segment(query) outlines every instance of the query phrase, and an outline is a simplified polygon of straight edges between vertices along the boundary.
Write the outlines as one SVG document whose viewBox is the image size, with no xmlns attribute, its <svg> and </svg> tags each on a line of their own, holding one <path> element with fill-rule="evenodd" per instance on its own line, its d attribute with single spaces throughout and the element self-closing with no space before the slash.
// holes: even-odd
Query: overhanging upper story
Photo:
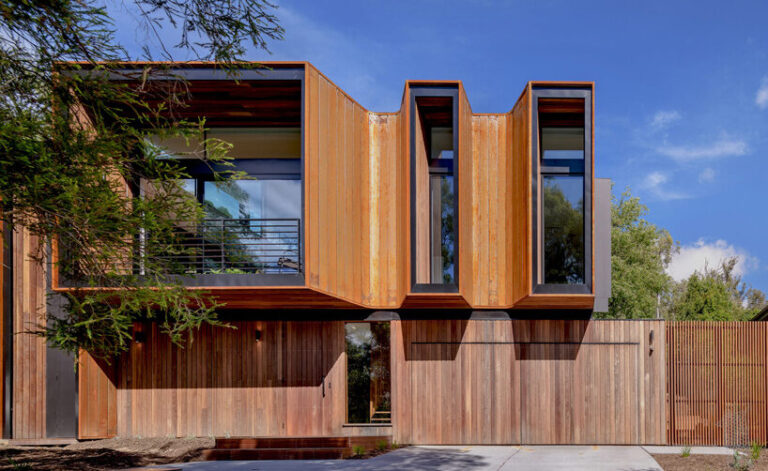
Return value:
<svg viewBox="0 0 768 471">
<path fill-rule="evenodd" d="M 231 142 L 235 166 L 249 177 L 224 184 L 212 180 L 210 169 L 193 159 L 185 161 L 190 178 L 183 183 L 205 208 L 207 220 L 189 234 L 188 243 L 200 251 L 185 263 L 185 283 L 207 290 L 230 308 L 359 308 L 592 309 L 598 282 L 595 278 L 594 84 L 590 82 L 528 82 L 509 113 L 474 114 L 461 81 L 407 81 L 399 111 L 383 113 L 368 111 L 307 62 L 273 62 L 265 69 L 246 70 L 236 83 L 210 64 L 184 64 L 177 71 L 189 81 L 190 96 L 184 118 L 206 117 L 206 134 Z M 156 141 L 171 156 L 189 150 L 189 142 Z M 54 276 L 54 290 L 69 289 Z"/>
</svg>

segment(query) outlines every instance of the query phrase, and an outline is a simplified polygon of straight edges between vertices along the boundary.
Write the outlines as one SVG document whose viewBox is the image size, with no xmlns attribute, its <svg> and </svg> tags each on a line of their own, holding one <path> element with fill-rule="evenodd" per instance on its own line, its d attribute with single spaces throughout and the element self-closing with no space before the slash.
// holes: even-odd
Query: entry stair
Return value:
<svg viewBox="0 0 768 471">
<path fill-rule="evenodd" d="M 204 451 L 202 457 L 206 460 L 212 461 L 231 460 L 285 460 L 308 459 L 342 459 L 352 457 L 355 447 L 362 447 L 367 450 L 375 449 L 382 440 L 391 443 L 391 436 L 360 436 L 358 437 L 257 437 L 217 438 L 215 442 L 215 448 Z"/>
</svg>

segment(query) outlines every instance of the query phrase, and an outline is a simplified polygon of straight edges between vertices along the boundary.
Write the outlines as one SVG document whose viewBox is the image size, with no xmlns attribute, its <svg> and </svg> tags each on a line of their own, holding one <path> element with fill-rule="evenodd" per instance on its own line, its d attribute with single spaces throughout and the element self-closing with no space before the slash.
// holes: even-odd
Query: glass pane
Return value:
<svg viewBox="0 0 768 471">
<path fill-rule="evenodd" d="M 391 423 L 390 364 L 390 324 L 386 322 L 375 322 L 367 323 L 345 323 L 346 337 L 347 371 L 347 399 L 348 423 Z"/>
<path fill-rule="evenodd" d="M 204 204 L 208 217 L 223 218 L 250 219 L 293 218 L 297 219 L 301 217 L 301 180 L 265 180 L 253 179 L 251 180 L 234 180 L 222 182 L 205 182 L 204 191 L 205 195 Z"/>
<path fill-rule="evenodd" d="M 225 141 L 233 145 L 228 154 L 231 157 L 239 159 L 267 158 L 272 159 L 284 158 L 297 159 L 301 157 L 301 128 L 213 128 L 208 131 L 207 136 Z"/>
<path fill-rule="evenodd" d="M 154 151 L 158 153 L 158 158 L 174 158 L 176 159 L 191 158 L 203 159 L 204 151 L 203 147 L 198 139 L 191 137 L 168 137 L 162 138 L 155 136 L 150 136 L 145 141 L 146 145 L 152 147 Z"/>
<path fill-rule="evenodd" d="M 455 282 L 454 263 L 455 243 L 454 220 L 454 187 L 452 175 L 434 174 L 430 176 L 430 206 L 431 210 L 430 229 L 431 248 L 430 252 L 431 266 L 431 283 L 438 284 L 450 284 Z"/>
<path fill-rule="evenodd" d="M 301 180 L 262 180 L 254 179 L 204 183 L 204 208 L 208 218 L 203 226 L 204 235 L 205 271 L 211 273 L 295 273 L 300 271 Z"/>
<path fill-rule="evenodd" d="M 433 127 L 431 130 L 431 140 L 430 159 L 453 159 L 453 133 L 451 127 Z"/>
<path fill-rule="evenodd" d="M 544 272 L 544 283 L 559 284 L 584 284 L 584 270 L 584 176 L 543 176 Z"/>
<path fill-rule="evenodd" d="M 584 159 L 584 127 L 542 127 L 541 132 L 542 159 Z"/>
<path fill-rule="evenodd" d="M 196 194 L 196 180 L 194 179 L 181 179 L 180 182 L 183 190 L 190 194 L 190 195 L 195 196 Z"/>
</svg>

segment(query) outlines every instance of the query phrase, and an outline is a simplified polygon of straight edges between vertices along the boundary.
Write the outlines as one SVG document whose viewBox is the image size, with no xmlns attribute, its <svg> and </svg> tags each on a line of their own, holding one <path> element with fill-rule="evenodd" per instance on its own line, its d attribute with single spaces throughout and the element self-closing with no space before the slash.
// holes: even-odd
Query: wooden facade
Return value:
<svg viewBox="0 0 768 471">
<path fill-rule="evenodd" d="M 394 418 L 393 435 L 398 442 L 440 444 L 597 444 L 665 443 L 664 389 L 664 341 L 651 351 L 648 339 L 651 331 L 663 332 L 663 322 L 597 321 L 514 321 L 403 321 L 393 325 Z"/>
<path fill-rule="evenodd" d="M 275 289 L 292 289 L 296 296 L 277 304 L 284 308 L 298 309 L 322 305 L 338 308 L 393 309 L 406 308 L 547 309 L 592 309 L 594 293 L 575 295 L 533 295 L 532 267 L 539 255 L 533 253 L 531 222 L 533 211 L 531 167 L 533 128 L 531 89 L 538 86 L 594 88 L 591 82 L 529 82 L 510 112 L 492 115 L 474 114 L 461 81 L 407 81 L 400 110 L 393 113 L 377 113 L 364 108 L 309 63 L 265 63 L 277 70 L 298 70 L 303 79 L 302 94 L 291 97 L 302 110 L 304 205 L 304 286 L 199 286 L 233 308 L 275 309 L 273 293 Z M 458 89 L 458 117 L 455 132 L 458 136 L 458 293 L 413 292 L 411 287 L 426 275 L 417 271 L 415 280 L 411 279 L 412 257 L 419 258 L 419 250 L 410 243 L 413 221 L 426 216 L 410 213 L 410 129 L 419 124 L 411 122 L 411 88 L 437 85 Z M 193 105 L 196 91 L 206 103 L 214 101 L 217 82 L 222 91 L 222 101 L 240 110 L 242 100 L 254 101 L 249 110 L 256 110 L 263 99 L 258 92 L 258 85 L 199 80 L 190 86 Z M 225 109 L 215 108 L 212 124 L 234 125 Z M 415 240 L 425 243 L 428 234 L 421 229 Z M 54 275 L 54 290 L 67 290 L 59 285 Z M 205 64 L 191 64 L 186 67 L 205 68 Z M 237 110 L 232 116 L 248 113 Z M 284 119 L 298 120 L 293 114 Z M 189 110 L 190 117 L 199 112 Z"/>
<path fill-rule="evenodd" d="M 81 420 L 88 417 L 93 423 L 81 424 L 81 430 L 102 431 L 104 437 L 113 436 L 111 406 L 116 403 L 117 436 L 291 436 L 391 435 L 398 443 L 427 444 L 657 444 L 665 442 L 664 349 L 663 322 L 604 321 L 404 320 L 391 322 L 393 419 L 391 426 L 346 426 L 346 358 L 343 321 L 270 321 L 234 322 L 235 329 L 203 327 L 184 348 L 174 347 L 154 324 L 139 327 L 146 337 L 119 361 L 110 399 L 81 401 L 81 407 L 99 409 L 101 413 L 81 413 Z"/>
<path fill-rule="evenodd" d="M 269 86 L 283 89 L 291 106 L 274 126 L 301 122 L 303 198 L 303 283 L 295 286 L 201 286 L 238 315 L 232 329 L 202 326 L 182 349 L 175 346 L 152 324 L 136 325 L 139 336 L 124 356 L 109 365 L 81 352 L 77 382 L 77 434 L 82 440 L 115 436 L 278 436 L 391 435 L 400 443 L 664 443 L 664 336 L 659 332 L 652 347 L 649 334 L 664 329 L 659 322 L 580 321 L 592 307 L 593 295 L 533 295 L 532 267 L 537 258 L 532 241 L 532 89 L 538 82 L 528 83 L 509 113 L 474 114 L 461 81 L 406 82 L 400 110 L 388 114 L 367 110 L 309 63 L 273 63 L 275 69 L 301 70 L 300 79 Z M 458 188 L 458 292 L 413 292 L 412 265 L 418 256 L 410 240 L 416 218 L 411 209 L 411 88 L 429 86 L 456 87 L 458 112 L 455 123 Z M 328 319 L 373 317 L 385 309 L 391 317 L 392 426 L 351 426 L 346 423 L 346 361 L 344 321 Z M 12 438 L 46 438 L 47 352 L 43 340 L 23 333 L 14 337 L 12 359 Z M 36 243 L 27 233 L 14 235 L 13 332 L 20 333 L 45 320 L 46 270 L 28 259 Z M 202 80 L 190 90 L 207 102 L 215 101 L 218 86 L 229 90 L 209 123 L 231 126 L 245 125 L 267 94 L 254 83 Z M 547 318 L 562 316 L 563 321 L 515 320 L 517 309 L 546 309 Z M 506 312 L 506 320 L 468 320 L 489 310 Z M 51 273 L 53 293 L 70 289 L 59 285 L 56 271 Z M 302 320 L 283 320 L 287 310 L 300 311 Z"/>
</svg>

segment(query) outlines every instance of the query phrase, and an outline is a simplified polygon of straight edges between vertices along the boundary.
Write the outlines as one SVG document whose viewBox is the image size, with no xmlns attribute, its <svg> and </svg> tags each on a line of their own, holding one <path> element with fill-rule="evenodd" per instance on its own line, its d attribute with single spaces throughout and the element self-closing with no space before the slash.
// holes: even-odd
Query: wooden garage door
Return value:
<svg viewBox="0 0 768 471">
<path fill-rule="evenodd" d="M 517 345 L 521 387 L 521 439 L 524 444 L 623 444 L 640 443 L 640 395 L 642 377 L 639 373 L 639 345 L 635 343 L 591 343 L 569 344 L 565 343 L 537 344 L 530 343 Z"/>
</svg>

